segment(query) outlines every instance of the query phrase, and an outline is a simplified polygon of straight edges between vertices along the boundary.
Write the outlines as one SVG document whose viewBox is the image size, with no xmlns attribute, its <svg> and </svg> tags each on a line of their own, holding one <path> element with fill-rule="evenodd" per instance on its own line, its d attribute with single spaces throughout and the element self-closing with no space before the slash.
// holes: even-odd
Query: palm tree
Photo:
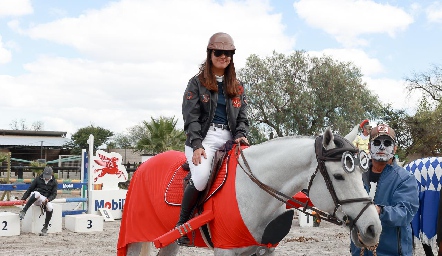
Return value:
<svg viewBox="0 0 442 256">
<path fill-rule="evenodd" d="M 136 149 L 145 153 L 152 154 L 157 154 L 166 151 L 170 150 L 174 150 L 183 151 L 186 138 L 184 131 L 176 129 L 177 120 L 173 117 L 171 118 L 165 117 L 161 117 L 158 119 L 151 118 L 151 122 L 143 121 L 146 132 L 142 138 L 137 142 Z"/>
</svg>

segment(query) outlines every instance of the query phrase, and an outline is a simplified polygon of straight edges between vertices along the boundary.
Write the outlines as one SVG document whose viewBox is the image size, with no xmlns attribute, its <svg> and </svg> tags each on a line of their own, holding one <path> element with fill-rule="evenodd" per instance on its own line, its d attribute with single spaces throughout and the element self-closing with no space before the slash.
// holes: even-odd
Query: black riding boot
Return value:
<svg viewBox="0 0 442 256">
<path fill-rule="evenodd" d="M 185 189 L 184 194 L 182 201 L 180 215 L 179 219 L 176 225 L 176 227 L 177 227 L 183 224 L 188 221 L 193 210 L 197 202 L 200 191 L 197 190 L 194 186 L 192 182 L 189 182 Z M 187 245 L 191 242 L 190 241 L 187 236 L 182 236 L 176 241 L 180 245 Z"/>
<path fill-rule="evenodd" d="M 52 217 L 53 211 L 46 211 L 46 213 L 45 222 L 42 231 L 41 229 L 41 234 L 39 235 L 43 236 L 47 235 L 49 223 Z"/>
<path fill-rule="evenodd" d="M 25 216 L 26 213 L 29 208 L 37 199 L 36 199 L 34 194 L 32 194 L 30 198 L 28 200 L 26 204 L 22 210 L 21 210 L 19 214 L 20 220 L 22 220 Z"/>
</svg>

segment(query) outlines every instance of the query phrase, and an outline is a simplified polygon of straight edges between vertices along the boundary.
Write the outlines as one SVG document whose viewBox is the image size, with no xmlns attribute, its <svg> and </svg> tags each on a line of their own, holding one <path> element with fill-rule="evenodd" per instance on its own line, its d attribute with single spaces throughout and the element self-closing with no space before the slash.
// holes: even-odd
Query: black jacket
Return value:
<svg viewBox="0 0 442 256">
<path fill-rule="evenodd" d="M 206 136 L 211 123 L 214 117 L 218 98 L 218 92 L 208 90 L 207 88 L 202 85 L 197 76 L 190 79 L 183 97 L 182 111 L 184 122 L 184 129 L 187 136 L 186 145 L 191 147 L 195 150 L 199 148 L 203 148 L 202 141 Z M 243 88 L 241 88 L 242 94 L 237 97 L 231 98 L 226 95 L 226 86 L 224 83 L 224 92 L 226 99 L 226 107 L 228 123 L 233 139 L 236 139 L 242 137 L 246 137 L 249 129 L 249 125 L 247 115 L 247 103 Z"/>
<path fill-rule="evenodd" d="M 36 191 L 37 191 L 48 199 L 48 201 L 51 201 L 55 199 L 57 195 L 58 184 L 56 180 L 52 177 L 47 184 L 45 184 L 45 180 L 43 178 L 43 174 L 41 174 L 41 175 L 34 179 L 31 184 L 30 186 L 24 194 L 21 200 L 25 200 L 30 196 L 31 192 Z"/>
</svg>

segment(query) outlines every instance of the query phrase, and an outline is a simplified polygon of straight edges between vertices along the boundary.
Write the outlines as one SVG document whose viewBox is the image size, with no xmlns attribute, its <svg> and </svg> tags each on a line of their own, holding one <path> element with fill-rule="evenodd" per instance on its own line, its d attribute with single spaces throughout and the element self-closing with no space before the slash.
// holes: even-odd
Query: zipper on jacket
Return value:
<svg viewBox="0 0 442 256">
<path fill-rule="evenodd" d="M 230 120 L 230 107 L 231 101 L 229 97 L 227 95 L 226 97 L 227 84 L 223 82 L 223 92 L 226 104 L 226 116 L 228 124 L 227 124 L 230 130 L 231 135 L 233 140 L 233 131 Z"/>
<path fill-rule="evenodd" d="M 402 255 L 401 240 L 401 228 L 399 227 L 397 227 L 397 234 L 398 242 L 397 240 L 398 244 L 397 244 L 398 246 L 398 255 Z"/>
<path fill-rule="evenodd" d="M 212 106 L 213 98 L 216 98 L 214 99 L 215 109 L 216 109 L 218 94 L 219 93 L 212 93 L 212 91 L 209 91 L 211 98 L 209 104 L 209 116 L 207 120 L 203 123 L 208 127 L 204 127 L 204 131 L 206 131 L 204 138 L 207 134 L 207 132 L 210 128 L 210 124 L 214 118 L 215 112 L 214 110 L 212 114 Z"/>
</svg>

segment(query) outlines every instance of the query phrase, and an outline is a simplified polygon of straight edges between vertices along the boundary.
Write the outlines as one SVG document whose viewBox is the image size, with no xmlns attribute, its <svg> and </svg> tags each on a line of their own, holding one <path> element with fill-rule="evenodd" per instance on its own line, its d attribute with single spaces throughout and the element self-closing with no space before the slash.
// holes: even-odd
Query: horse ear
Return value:
<svg viewBox="0 0 442 256">
<path fill-rule="evenodd" d="M 355 139 L 359 130 L 359 125 L 355 125 L 355 126 L 350 133 L 345 136 L 345 140 L 346 139 L 351 142 Z"/>
<path fill-rule="evenodd" d="M 335 148 L 334 139 L 333 133 L 332 132 L 330 128 L 331 127 L 327 128 L 323 135 L 323 143 L 322 141 L 323 147 L 327 150 L 328 150 L 332 148 Z"/>
</svg>

